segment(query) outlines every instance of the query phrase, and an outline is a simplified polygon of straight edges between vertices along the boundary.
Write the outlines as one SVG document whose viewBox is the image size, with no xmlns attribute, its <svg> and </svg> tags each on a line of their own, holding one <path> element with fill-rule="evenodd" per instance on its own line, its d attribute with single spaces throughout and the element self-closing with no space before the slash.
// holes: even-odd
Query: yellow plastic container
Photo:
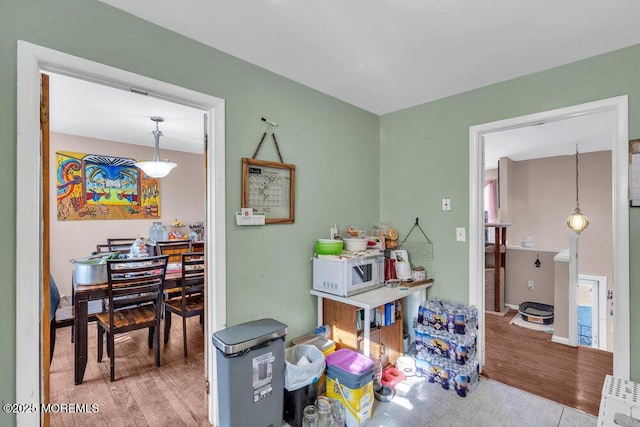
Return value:
<svg viewBox="0 0 640 427">
<path fill-rule="evenodd" d="M 322 336 L 317 335 L 313 334 L 308 334 L 310 335 L 305 335 L 292 340 L 292 345 L 299 345 L 303 344 L 308 345 L 313 345 L 322 351 L 325 356 L 326 356 L 334 352 L 336 347 L 335 342 L 329 339 Z"/>
<path fill-rule="evenodd" d="M 371 419 L 373 407 L 373 386 L 371 381 L 356 389 L 352 389 L 339 382 L 339 379 L 327 374 L 327 397 L 340 400 L 345 408 L 345 419 L 348 427 L 358 427 L 363 425 Z"/>
</svg>

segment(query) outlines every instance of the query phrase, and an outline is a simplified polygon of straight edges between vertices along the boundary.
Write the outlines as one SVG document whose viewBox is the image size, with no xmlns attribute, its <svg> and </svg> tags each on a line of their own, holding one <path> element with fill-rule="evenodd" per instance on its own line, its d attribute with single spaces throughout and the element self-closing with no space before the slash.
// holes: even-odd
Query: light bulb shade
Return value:
<svg viewBox="0 0 640 427">
<path fill-rule="evenodd" d="M 165 161 L 144 161 L 142 162 L 138 162 L 134 165 L 142 170 L 146 174 L 150 177 L 155 178 L 162 178 L 168 175 L 172 169 L 178 165 L 176 163 Z"/>
<path fill-rule="evenodd" d="M 589 220 L 588 217 L 581 213 L 580 209 L 576 208 L 575 212 L 568 217 L 567 222 L 568 227 L 577 234 L 580 234 L 583 230 L 587 228 L 589 224 Z"/>
</svg>

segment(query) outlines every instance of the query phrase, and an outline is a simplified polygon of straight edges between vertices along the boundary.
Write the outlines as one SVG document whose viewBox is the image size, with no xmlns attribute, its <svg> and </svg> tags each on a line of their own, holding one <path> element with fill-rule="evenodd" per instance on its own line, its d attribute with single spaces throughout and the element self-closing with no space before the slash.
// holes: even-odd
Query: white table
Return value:
<svg viewBox="0 0 640 427">
<path fill-rule="evenodd" d="M 370 356 L 370 310 L 388 303 L 401 299 L 420 291 L 422 301 L 426 300 L 426 290 L 433 285 L 433 279 L 428 279 L 424 283 L 415 285 L 411 287 L 400 286 L 392 288 L 388 287 L 383 287 L 368 291 L 348 297 L 343 297 L 312 289 L 310 293 L 318 297 L 318 325 L 323 325 L 323 302 L 324 298 L 339 302 L 364 309 L 364 329 L 363 333 L 364 345 L 363 355 Z"/>
</svg>

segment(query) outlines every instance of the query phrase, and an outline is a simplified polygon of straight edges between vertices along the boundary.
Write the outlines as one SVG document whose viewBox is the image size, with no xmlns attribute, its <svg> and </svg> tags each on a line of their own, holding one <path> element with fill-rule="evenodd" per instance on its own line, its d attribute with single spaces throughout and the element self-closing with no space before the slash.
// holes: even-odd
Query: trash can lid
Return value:
<svg viewBox="0 0 640 427">
<path fill-rule="evenodd" d="M 212 339 L 214 346 L 227 355 L 234 354 L 282 337 L 286 336 L 287 332 L 287 325 L 270 318 L 265 318 L 232 326 L 220 331 L 216 332 L 212 335 Z"/>
</svg>

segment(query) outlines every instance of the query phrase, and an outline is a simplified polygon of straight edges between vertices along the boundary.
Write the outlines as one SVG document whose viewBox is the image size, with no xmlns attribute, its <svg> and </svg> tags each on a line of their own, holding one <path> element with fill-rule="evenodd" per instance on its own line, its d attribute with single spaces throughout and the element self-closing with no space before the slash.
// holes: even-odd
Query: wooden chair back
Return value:
<svg viewBox="0 0 640 427">
<path fill-rule="evenodd" d="M 157 256 L 148 258 L 107 260 L 109 322 L 111 328 L 110 333 L 117 333 L 132 329 L 121 329 L 114 323 L 114 312 L 123 307 L 139 306 L 153 304 L 159 320 L 163 296 L 162 290 L 167 267 L 168 256 Z M 145 324 L 136 323 L 134 330 L 146 327 L 153 326 L 154 320 Z"/>
<path fill-rule="evenodd" d="M 200 253 L 200 252 L 204 253 L 205 252 L 204 247 L 204 241 L 192 241 L 191 244 L 191 252 Z"/>
<path fill-rule="evenodd" d="M 130 246 L 135 242 L 136 238 L 108 238 L 107 240 L 107 244 L 112 245 L 126 245 Z"/>
<path fill-rule="evenodd" d="M 182 259 L 181 257 L 183 253 L 191 252 L 191 244 L 190 240 L 171 240 L 167 241 L 160 241 L 156 242 L 156 253 L 159 255 L 169 255 L 169 263 L 180 263 Z"/>
<path fill-rule="evenodd" d="M 187 358 L 187 335 L 186 318 L 198 315 L 203 326 L 205 301 L 204 296 L 205 270 L 205 260 L 204 253 L 200 252 L 196 253 L 190 252 L 181 254 L 181 265 L 182 271 L 180 296 L 169 298 L 165 301 L 165 316 L 164 343 L 168 343 L 171 326 L 171 321 L 172 313 L 182 317 L 183 337 L 183 345 L 184 357 Z"/>
<path fill-rule="evenodd" d="M 200 293 L 204 293 L 205 267 L 205 258 L 203 252 L 191 252 L 187 253 L 183 253 L 181 257 L 182 269 L 182 282 L 181 280 L 182 289 L 183 309 L 184 307 L 184 299 L 188 296 Z"/>
<path fill-rule="evenodd" d="M 109 245 L 109 251 L 116 252 L 123 254 L 129 254 L 132 245 L 136 239 L 134 238 L 107 238 L 107 245 Z"/>
<path fill-rule="evenodd" d="M 116 252 L 121 255 L 125 255 L 129 253 L 130 251 L 130 246 L 126 247 L 122 246 L 114 246 L 107 244 L 97 244 L 96 247 L 96 254 L 100 254 L 112 252 Z"/>
</svg>

